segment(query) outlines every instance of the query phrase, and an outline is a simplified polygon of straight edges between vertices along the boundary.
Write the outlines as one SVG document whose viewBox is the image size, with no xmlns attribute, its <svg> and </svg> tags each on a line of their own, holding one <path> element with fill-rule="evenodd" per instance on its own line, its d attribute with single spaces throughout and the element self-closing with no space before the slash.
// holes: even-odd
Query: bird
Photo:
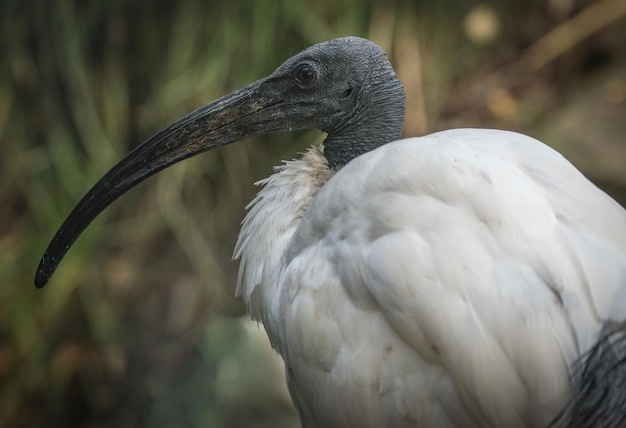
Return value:
<svg viewBox="0 0 626 428">
<path fill-rule="evenodd" d="M 284 62 L 273 73 L 184 116 L 135 148 L 96 183 L 63 222 L 44 253 L 36 273 L 35 287 L 43 287 L 75 240 L 98 214 L 125 192 L 148 177 L 184 159 L 250 137 L 286 130 L 319 129 L 327 134 L 322 146 L 311 146 L 301 157 L 278 165 L 249 206 L 233 255 L 240 262 L 237 287 L 253 320 L 262 323 L 274 349 L 283 357 L 289 391 L 304 427 L 626 427 L 626 211 L 593 184 L 560 154 L 537 139 L 510 131 L 487 129 L 453 129 L 402 140 L 405 110 L 404 89 L 384 51 L 370 40 L 349 36 L 314 44 Z"/>
</svg>

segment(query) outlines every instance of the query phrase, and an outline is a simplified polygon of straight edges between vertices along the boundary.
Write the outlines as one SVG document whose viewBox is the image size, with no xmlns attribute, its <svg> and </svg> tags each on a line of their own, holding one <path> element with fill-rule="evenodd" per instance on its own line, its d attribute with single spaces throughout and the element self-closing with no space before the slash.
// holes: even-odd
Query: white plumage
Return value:
<svg viewBox="0 0 626 428">
<path fill-rule="evenodd" d="M 239 286 L 254 318 L 263 322 L 273 345 L 284 357 L 291 392 L 303 416 L 305 427 L 447 426 L 542 427 L 554 419 L 571 398 L 574 363 L 597 342 L 605 321 L 626 319 L 626 213 L 618 204 L 594 186 L 557 152 L 530 137 L 502 130 L 458 129 L 391 143 L 358 157 L 333 175 L 328 172 L 322 152 L 314 147 L 302 159 L 288 162 L 266 181 L 244 222 L 235 254 L 241 259 Z"/>
</svg>

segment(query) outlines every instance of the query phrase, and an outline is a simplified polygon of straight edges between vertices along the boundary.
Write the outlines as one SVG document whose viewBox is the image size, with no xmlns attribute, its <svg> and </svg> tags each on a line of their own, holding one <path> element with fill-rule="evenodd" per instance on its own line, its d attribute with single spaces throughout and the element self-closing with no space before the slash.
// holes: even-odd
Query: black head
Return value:
<svg viewBox="0 0 626 428">
<path fill-rule="evenodd" d="M 328 133 L 324 152 L 331 168 L 339 168 L 359 155 L 400 137 L 404 119 L 404 92 L 398 79 L 383 51 L 369 40 L 353 37 L 346 37 L 318 44 L 308 48 L 288 60 L 269 76 L 221 98 L 191 113 L 172 124 L 133 150 L 100 179 L 74 209 L 57 232 L 43 256 L 36 274 L 35 285 L 40 288 L 45 285 L 66 252 L 90 222 L 112 202 L 128 190 L 146 178 L 167 167 L 192 156 L 246 138 L 283 130 L 318 129 Z"/>
<path fill-rule="evenodd" d="M 355 157 L 388 142 L 399 139 L 403 128 L 405 103 L 403 88 L 384 52 L 376 45 L 368 40 L 355 37 L 345 37 L 315 45 L 290 58 L 267 79 L 280 81 L 280 91 L 290 99 L 297 123 L 292 124 L 291 129 L 319 129 L 327 133 L 325 154 L 332 168 L 341 167 Z"/>
</svg>

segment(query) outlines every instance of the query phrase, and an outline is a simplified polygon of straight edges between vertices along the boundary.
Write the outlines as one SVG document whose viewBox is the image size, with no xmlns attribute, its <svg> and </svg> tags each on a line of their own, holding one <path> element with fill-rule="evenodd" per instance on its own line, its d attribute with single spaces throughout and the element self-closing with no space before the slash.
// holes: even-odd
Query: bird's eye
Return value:
<svg viewBox="0 0 626 428">
<path fill-rule="evenodd" d="M 308 85 L 314 82 L 316 78 L 316 74 L 314 70 L 311 66 L 307 65 L 301 65 L 296 71 L 295 76 L 296 80 L 304 84 Z"/>
</svg>

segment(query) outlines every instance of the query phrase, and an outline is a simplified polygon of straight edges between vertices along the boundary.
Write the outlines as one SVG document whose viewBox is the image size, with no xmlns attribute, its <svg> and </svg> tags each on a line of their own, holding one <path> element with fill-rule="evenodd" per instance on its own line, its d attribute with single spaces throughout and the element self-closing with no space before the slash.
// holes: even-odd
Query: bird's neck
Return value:
<svg viewBox="0 0 626 428">
<path fill-rule="evenodd" d="M 361 91 L 368 94 L 366 98 L 360 100 L 356 109 L 348 119 L 331 130 L 327 131 L 328 135 L 324 143 L 325 148 L 324 154 L 331 169 L 336 170 L 342 167 L 355 158 L 378 147 L 401 138 L 404 123 L 405 107 L 405 97 L 403 87 L 394 72 L 383 80 L 375 81 Z"/>
</svg>

